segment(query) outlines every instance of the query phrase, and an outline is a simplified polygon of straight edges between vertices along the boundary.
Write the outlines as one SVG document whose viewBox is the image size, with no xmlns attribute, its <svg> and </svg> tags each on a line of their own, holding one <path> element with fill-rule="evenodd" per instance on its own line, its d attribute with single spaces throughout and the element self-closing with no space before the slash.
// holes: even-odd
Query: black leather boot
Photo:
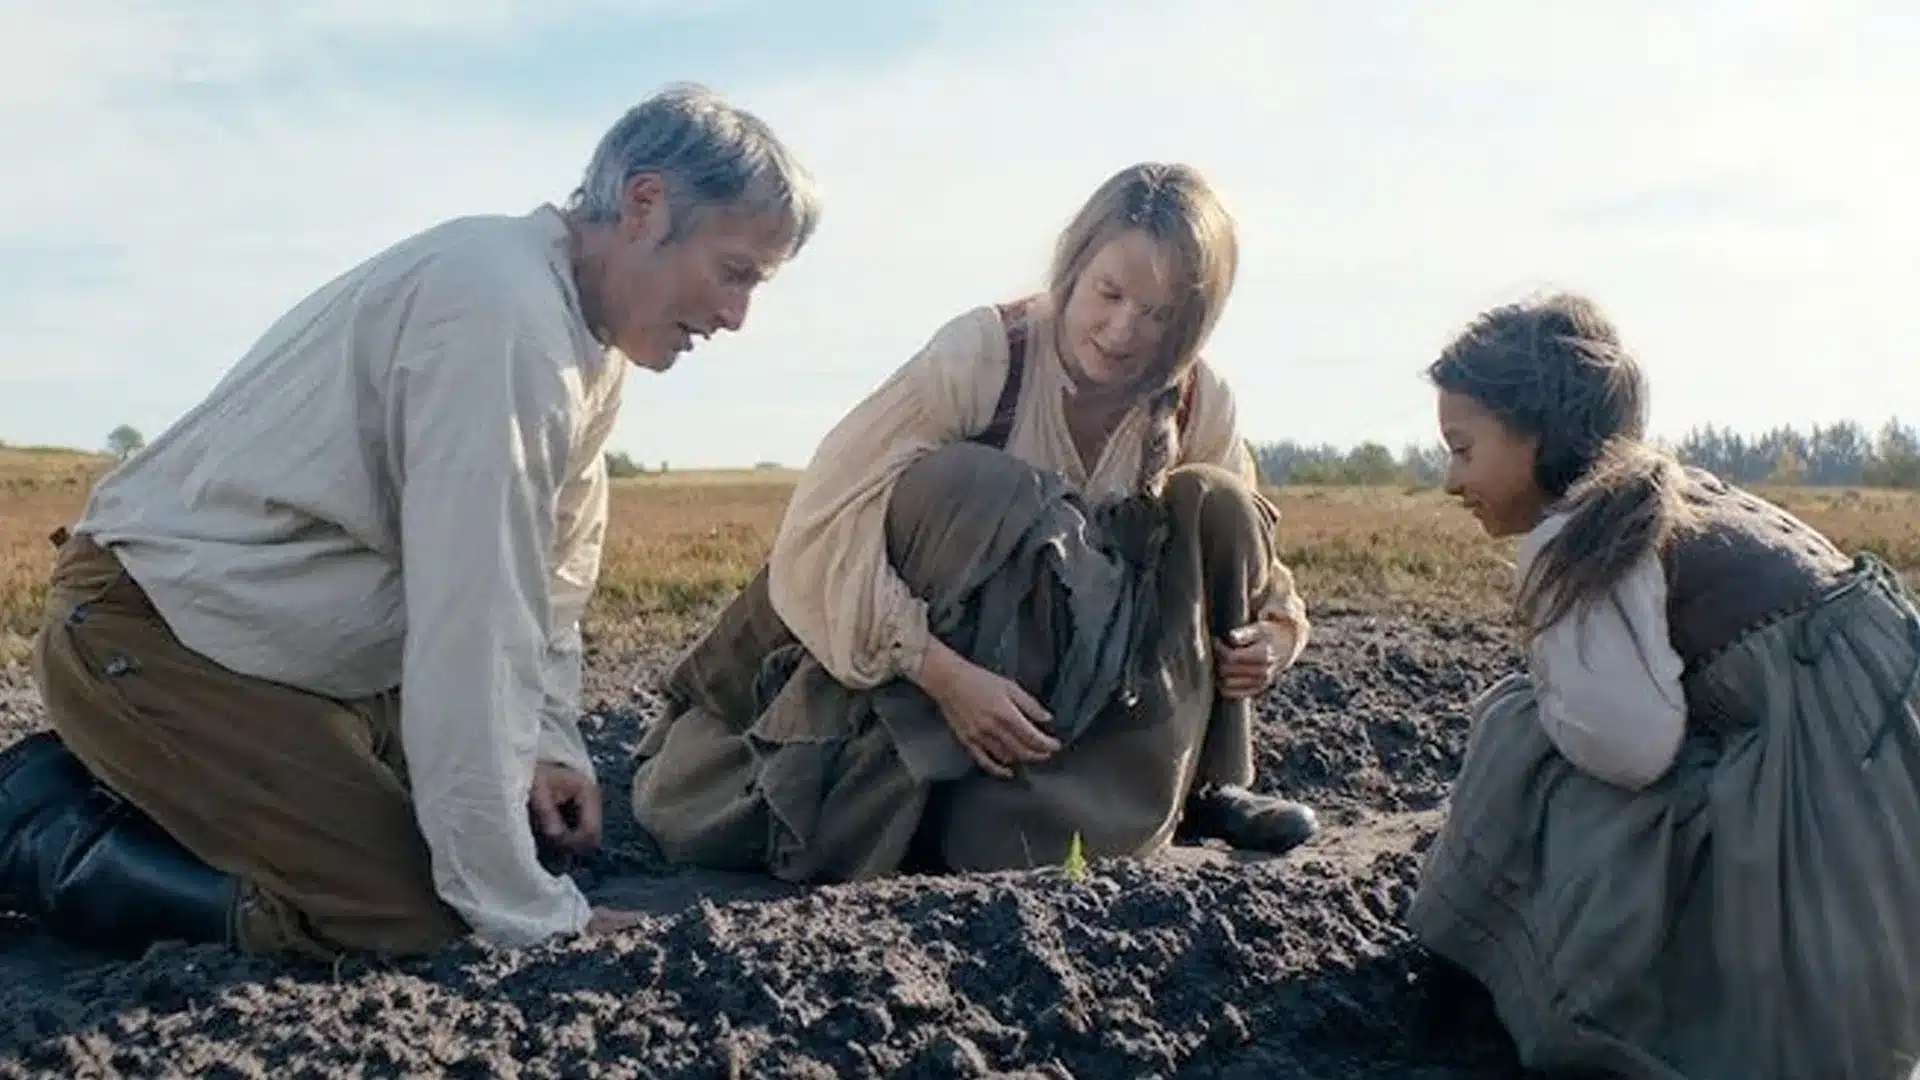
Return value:
<svg viewBox="0 0 1920 1080">
<path fill-rule="evenodd" d="M 1314 836 L 1318 830 L 1317 817 L 1312 809 L 1304 804 L 1253 792 L 1235 785 L 1198 787 L 1189 795 L 1178 832 L 1187 839 L 1219 839 L 1238 849 L 1276 854 L 1283 854 Z"/>
<path fill-rule="evenodd" d="M 158 940 L 232 944 L 238 893 L 237 880 L 206 865 L 131 804 L 98 782 L 51 732 L 39 732 L 0 752 L 0 905 L 35 918 L 54 936 L 77 947 L 119 954 L 137 954 Z"/>
</svg>

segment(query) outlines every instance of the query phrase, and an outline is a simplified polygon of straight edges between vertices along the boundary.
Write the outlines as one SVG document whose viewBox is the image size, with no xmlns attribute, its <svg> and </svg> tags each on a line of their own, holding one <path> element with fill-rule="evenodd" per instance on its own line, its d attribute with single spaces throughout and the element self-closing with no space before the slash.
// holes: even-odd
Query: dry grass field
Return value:
<svg viewBox="0 0 1920 1080">
<path fill-rule="evenodd" d="M 679 637 L 747 580 L 763 559 L 791 488 L 791 472 L 742 470 L 653 474 L 616 481 L 612 526 L 599 592 L 589 610 L 587 632 L 610 648 Z M 1311 605 L 1343 609 L 1472 612 L 1496 617 L 1506 593 L 1509 545 L 1484 538 L 1474 521 L 1440 492 L 1379 488 L 1297 488 L 1271 491 L 1283 514 L 1283 547 Z M 59 451 L 0 449 L 0 658 L 18 658 L 37 621 L 53 556 L 46 535 L 78 514 L 92 482 L 112 465 L 108 459 Z M 1905 492 L 1783 488 L 1763 492 L 1802 516 L 1850 549 L 1872 549 L 1913 580 L 1920 579 L 1920 495 Z"/>
</svg>

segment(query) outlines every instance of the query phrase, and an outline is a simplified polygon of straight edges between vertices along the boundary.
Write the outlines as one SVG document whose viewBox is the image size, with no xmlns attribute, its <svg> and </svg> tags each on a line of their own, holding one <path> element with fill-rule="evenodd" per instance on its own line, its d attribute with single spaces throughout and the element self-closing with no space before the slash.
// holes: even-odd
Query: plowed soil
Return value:
<svg viewBox="0 0 1920 1080">
<path fill-rule="evenodd" d="M 24 919 L 0 915 L 0 1076 L 331 1077 L 335 1076 L 990 1077 L 1498 1078 L 1522 1075 L 1484 997 L 1433 970 L 1399 923 L 1465 742 L 1467 700 L 1514 664 L 1511 641 L 1476 625 L 1322 611 L 1313 647 L 1262 703 L 1260 786 L 1312 802 L 1326 827 L 1313 843 L 1281 859 L 1246 859 L 1217 848 L 1182 848 L 1153 863 L 1099 862 L 1077 883 L 1054 869 L 805 889 L 665 866 L 625 815 L 630 752 L 656 705 L 646 682 L 667 654 L 592 657 L 589 733 L 607 791 L 606 848 L 574 870 L 592 898 L 652 913 L 637 930 L 516 953 L 462 945 L 425 961 L 315 968 L 251 959 L 213 948 L 158 947 L 134 963 L 103 960 L 55 945 Z M 9 741 L 43 723 L 29 683 L 17 672 L 0 685 L 0 736 Z"/>
</svg>

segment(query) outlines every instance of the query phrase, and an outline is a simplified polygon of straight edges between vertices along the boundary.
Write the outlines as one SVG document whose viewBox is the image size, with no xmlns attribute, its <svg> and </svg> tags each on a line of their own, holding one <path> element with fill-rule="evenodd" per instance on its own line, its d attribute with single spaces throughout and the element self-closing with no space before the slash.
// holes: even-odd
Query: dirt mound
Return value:
<svg viewBox="0 0 1920 1080">
<path fill-rule="evenodd" d="M 1182 849 L 1152 864 L 1097 863 L 1081 882 L 1050 870 L 800 890 L 757 879 L 670 871 L 618 811 L 610 815 L 607 851 L 576 870 L 595 898 L 649 910 L 647 924 L 624 935 L 510 954 L 467 945 L 421 962 L 314 969 L 255 961 L 211 949 L 158 948 L 136 963 L 101 963 L 52 944 L 19 919 L 0 919 L 0 1076 L 636 1075 L 670 1077 L 1483 1077 L 1520 1075 L 1482 998 L 1435 979 L 1399 924 L 1465 736 L 1464 700 L 1511 664 L 1505 640 L 1466 628 L 1353 616 L 1326 617 L 1314 648 L 1265 703 L 1261 735 L 1262 782 L 1321 807 L 1327 832 L 1310 847 L 1281 860 L 1243 859 L 1215 849 Z M 613 685 L 634 671 L 631 658 L 595 658 L 594 685 L 607 707 L 588 727 L 613 802 L 620 803 L 648 702 Z M 9 739 L 39 720 L 17 685 L 0 692 L 0 723 Z"/>
</svg>

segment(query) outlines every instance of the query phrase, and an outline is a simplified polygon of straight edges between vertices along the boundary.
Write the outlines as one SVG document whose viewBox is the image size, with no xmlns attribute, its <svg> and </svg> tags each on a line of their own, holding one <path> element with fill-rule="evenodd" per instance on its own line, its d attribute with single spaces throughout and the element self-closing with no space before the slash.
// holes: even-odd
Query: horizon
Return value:
<svg viewBox="0 0 1920 1080">
<path fill-rule="evenodd" d="M 54 13 L 0 8 L 0 144 L 11 148 L 10 198 L 1 210 L 0 438 L 87 450 L 124 422 L 152 439 L 194 404 L 286 306 L 364 257 L 442 219 L 474 213 L 516 214 L 566 197 L 598 136 L 627 106 L 673 80 L 699 81 L 768 119 L 825 187 L 826 215 L 814 245 L 759 293 L 745 331 L 698 348 L 667 376 L 635 371 L 610 447 L 641 461 L 717 469 L 804 465 L 824 431 L 955 313 L 1035 286 L 1056 231 L 1102 178 L 1135 159 L 1192 161 L 1222 188 L 1241 227 L 1241 279 L 1207 357 L 1235 386 L 1244 436 L 1256 443 L 1429 445 L 1439 437 L 1420 367 L 1480 309 L 1550 286 L 1589 292 L 1612 314 L 1650 372 L 1655 433 L 1670 439 L 1709 425 L 1756 437 L 1774 428 L 1920 421 L 1920 364 L 1881 367 L 1911 336 L 1920 251 L 1920 142 L 1885 137 L 1910 123 L 1899 102 L 1920 99 L 1920 11 L 1883 0 L 1816 6 L 1712 0 L 1678 10 L 1647 0 L 1548 10 L 1509 0 L 1388 11 L 1224 0 L 1173 23 L 1149 0 L 1032 8 L 996 0 L 887 6 L 832 0 L 804 11 L 757 0 L 662 4 L 319 0 L 297 12 L 265 12 L 219 0 L 79 0 Z"/>
<path fill-rule="evenodd" d="M 1920 425 L 1894 415 L 1878 426 L 1845 419 L 1830 425 L 1783 425 L 1762 431 L 1740 431 L 1708 423 L 1678 434 L 1651 433 L 1648 442 L 1685 457 L 1689 442 L 1730 439 L 1747 450 L 1773 449 L 1767 443 L 1781 436 L 1811 442 L 1843 426 L 1852 425 L 1861 440 L 1860 447 L 1871 459 L 1884 451 L 1883 438 L 1892 431 L 1897 439 L 1893 453 L 1909 459 L 1920 440 Z M 1396 462 L 1408 467 L 1432 468 L 1432 461 L 1415 462 L 1408 457 L 1414 451 L 1445 456 L 1445 442 L 1437 437 L 1424 443 L 1412 442 L 1396 446 L 1370 441 L 1310 444 L 1287 440 L 1252 441 L 1251 448 L 1257 458 L 1297 451 L 1310 460 L 1323 453 L 1349 454 L 1377 445 L 1391 454 Z M 639 458 L 618 447 L 608 447 L 604 453 L 609 459 L 620 458 L 624 466 L 637 471 L 621 478 L 684 475 L 780 472 L 799 473 L 806 464 L 765 459 L 751 464 L 712 464 L 693 461 L 674 466 L 670 460 L 655 461 Z M 11 452 L 28 455 L 67 456 L 114 459 L 118 452 L 110 445 L 94 448 L 72 444 L 24 443 L 0 437 L 0 454 Z M 141 448 L 150 440 L 147 432 L 136 430 Z M 116 428 L 103 443 L 111 444 L 119 432 Z M 1710 445 L 1695 448 L 1713 450 Z"/>
</svg>

